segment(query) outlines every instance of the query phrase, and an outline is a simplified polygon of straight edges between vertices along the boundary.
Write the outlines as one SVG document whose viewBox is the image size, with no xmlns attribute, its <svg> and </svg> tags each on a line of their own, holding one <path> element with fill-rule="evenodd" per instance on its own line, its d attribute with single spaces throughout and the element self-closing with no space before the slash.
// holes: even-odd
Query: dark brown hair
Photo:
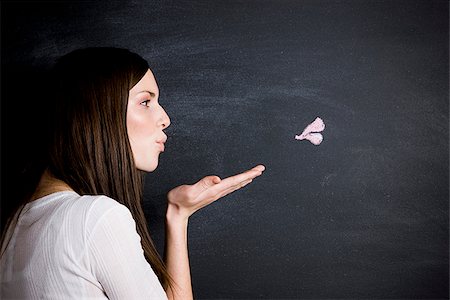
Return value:
<svg viewBox="0 0 450 300">
<path fill-rule="evenodd" d="M 126 118 L 129 90 L 142 78 L 149 68 L 147 61 L 129 50 L 109 47 L 98 47 L 75 50 L 59 59 L 50 73 L 53 94 L 49 94 L 52 120 L 50 124 L 51 132 L 48 139 L 48 148 L 45 166 L 54 177 L 65 182 L 76 192 L 81 195 L 105 195 L 128 207 L 136 223 L 145 256 L 164 287 L 171 286 L 172 282 L 163 261 L 157 252 L 149 233 L 142 206 L 144 172 L 136 168 L 127 132 Z M 30 199 L 33 189 L 30 189 L 8 221 L 2 236 L 2 250 L 6 237 L 6 233 L 24 206 Z M 34 188 L 38 183 L 35 179 Z"/>
</svg>

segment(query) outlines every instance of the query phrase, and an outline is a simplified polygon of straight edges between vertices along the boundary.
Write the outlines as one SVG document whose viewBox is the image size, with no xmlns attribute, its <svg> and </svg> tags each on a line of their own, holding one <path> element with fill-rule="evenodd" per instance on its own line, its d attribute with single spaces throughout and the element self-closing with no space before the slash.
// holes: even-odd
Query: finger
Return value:
<svg viewBox="0 0 450 300">
<path fill-rule="evenodd" d="M 232 180 L 232 178 L 227 178 L 220 181 L 222 182 L 216 185 L 217 186 L 212 187 L 206 191 L 205 192 L 205 196 L 208 197 L 215 197 L 235 188 L 240 186 L 241 184 L 247 180 L 254 179 L 252 178 L 247 178 L 246 180 L 238 181 Z"/>
<path fill-rule="evenodd" d="M 226 188 L 238 185 L 250 179 L 254 179 L 262 174 L 261 168 L 253 168 L 242 173 L 226 178 L 222 180 L 222 183 L 226 184 Z"/>
<path fill-rule="evenodd" d="M 236 186 L 233 186 L 225 190 L 221 190 L 220 192 L 212 192 L 213 187 L 208 190 L 204 192 L 207 193 L 204 195 L 207 200 L 202 202 L 198 209 L 200 209 L 223 197 L 236 190 L 246 185 L 252 181 L 252 179 L 250 179 L 240 185 Z"/>
<path fill-rule="evenodd" d="M 258 165 L 258 166 L 239 174 L 223 179 L 221 179 L 217 176 L 208 176 L 204 178 L 196 184 L 197 186 L 194 191 L 195 195 L 205 192 L 205 197 L 217 198 L 217 195 L 225 194 L 235 190 L 235 187 L 238 187 L 248 180 L 253 179 L 258 176 L 260 176 L 265 168 L 263 165 Z M 211 182 L 210 178 L 216 177 Z"/>
<path fill-rule="evenodd" d="M 258 170 L 262 172 L 265 170 L 265 166 L 263 165 L 257 165 L 257 166 L 252 169 L 254 169 Z"/>
<path fill-rule="evenodd" d="M 252 180 L 248 180 L 241 185 L 231 187 L 228 189 L 217 195 L 216 194 L 215 200 L 217 200 L 226 196 L 240 189 L 245 186 L 251 182 L 252 182 Z"/>
<path fill-rule="evenodd" d="M 253 181 L 253 179 L 252 179 L 248 180 L 248 181 L 243 183 L 241 186 L 241 188 L 244 187 Z"/>
<path fill-rule="evenodd" d="M 241 188 L 242 188 L 247 185 L 253 181 L 253 179 L 250 179 L 246 181 L 241 183 L 241 184 L 234 186 L 231 187 L 227 189 L 222 191 L 214 196 L 213 201 L 215 201 Z"/>
</svg>

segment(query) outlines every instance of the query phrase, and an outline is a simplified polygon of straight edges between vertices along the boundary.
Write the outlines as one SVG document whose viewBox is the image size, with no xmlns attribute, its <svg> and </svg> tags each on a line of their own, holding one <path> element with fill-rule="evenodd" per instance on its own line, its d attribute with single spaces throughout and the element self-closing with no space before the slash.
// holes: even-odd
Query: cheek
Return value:
<svg viewBox="0 0 450 300">
<path fill-rule="evenodd" d="M 132 120 L 134 119 L 128 117 L 127 120 L 127 130 L 128 136 L 130 140 L 130 141 L 135 139 L 135 134 L 137 130 L 139 127 L 135 120 Z"/>
<path fill-rule="evenodd" d="M 127 118 L 127 129 L 130 140 L 136 143 L 148 143 L 151 139 L 151 137 L 155 131 L 155 126 L 153 122 L 153 118 L 136 114 L 130 114 Z"/>
<path fill-rule="evenodd" d="M 131 138 L 140 135 L 140 133 L 144 127 L 145 125 L 144 118 L 140 117 L 136 114 L 135 113 L 131 113 L 127 115 L 127 130 L 130 137 Z"/>
</svg>

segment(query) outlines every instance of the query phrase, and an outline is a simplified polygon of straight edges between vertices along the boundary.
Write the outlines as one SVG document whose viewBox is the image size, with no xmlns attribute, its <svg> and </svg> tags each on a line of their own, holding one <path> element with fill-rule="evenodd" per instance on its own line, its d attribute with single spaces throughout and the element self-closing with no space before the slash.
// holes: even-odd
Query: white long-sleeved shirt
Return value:
<svg viewBox="0 0 450 300">
<path fill-rule="evenodd" d="M 0 262 L 1 287 L 0 299 L 155 299 L 167 299 L 166 294 L 151 266 L 146 261 L 134 220 L 128 208 L 107 196 L 80 195 L 72 191 L 63 191 L 54 193 L 28 203 L 20 215 L 17 225 L 9 233 L 12 237 Z"/>
</svg>

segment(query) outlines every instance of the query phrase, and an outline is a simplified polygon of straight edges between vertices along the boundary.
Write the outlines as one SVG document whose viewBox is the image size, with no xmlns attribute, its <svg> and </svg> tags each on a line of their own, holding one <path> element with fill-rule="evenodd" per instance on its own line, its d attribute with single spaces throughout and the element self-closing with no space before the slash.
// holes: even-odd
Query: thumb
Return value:
<svg viewBox="0 0 450 300">
<path fill-rule="evenodd" d="M 201 190 L 200 192 L 204 191 L 213 186 L 221 181 L 220 177 L 216 176 L 206 176 L 198 182 L 198 185 Z"/>
</svg>

